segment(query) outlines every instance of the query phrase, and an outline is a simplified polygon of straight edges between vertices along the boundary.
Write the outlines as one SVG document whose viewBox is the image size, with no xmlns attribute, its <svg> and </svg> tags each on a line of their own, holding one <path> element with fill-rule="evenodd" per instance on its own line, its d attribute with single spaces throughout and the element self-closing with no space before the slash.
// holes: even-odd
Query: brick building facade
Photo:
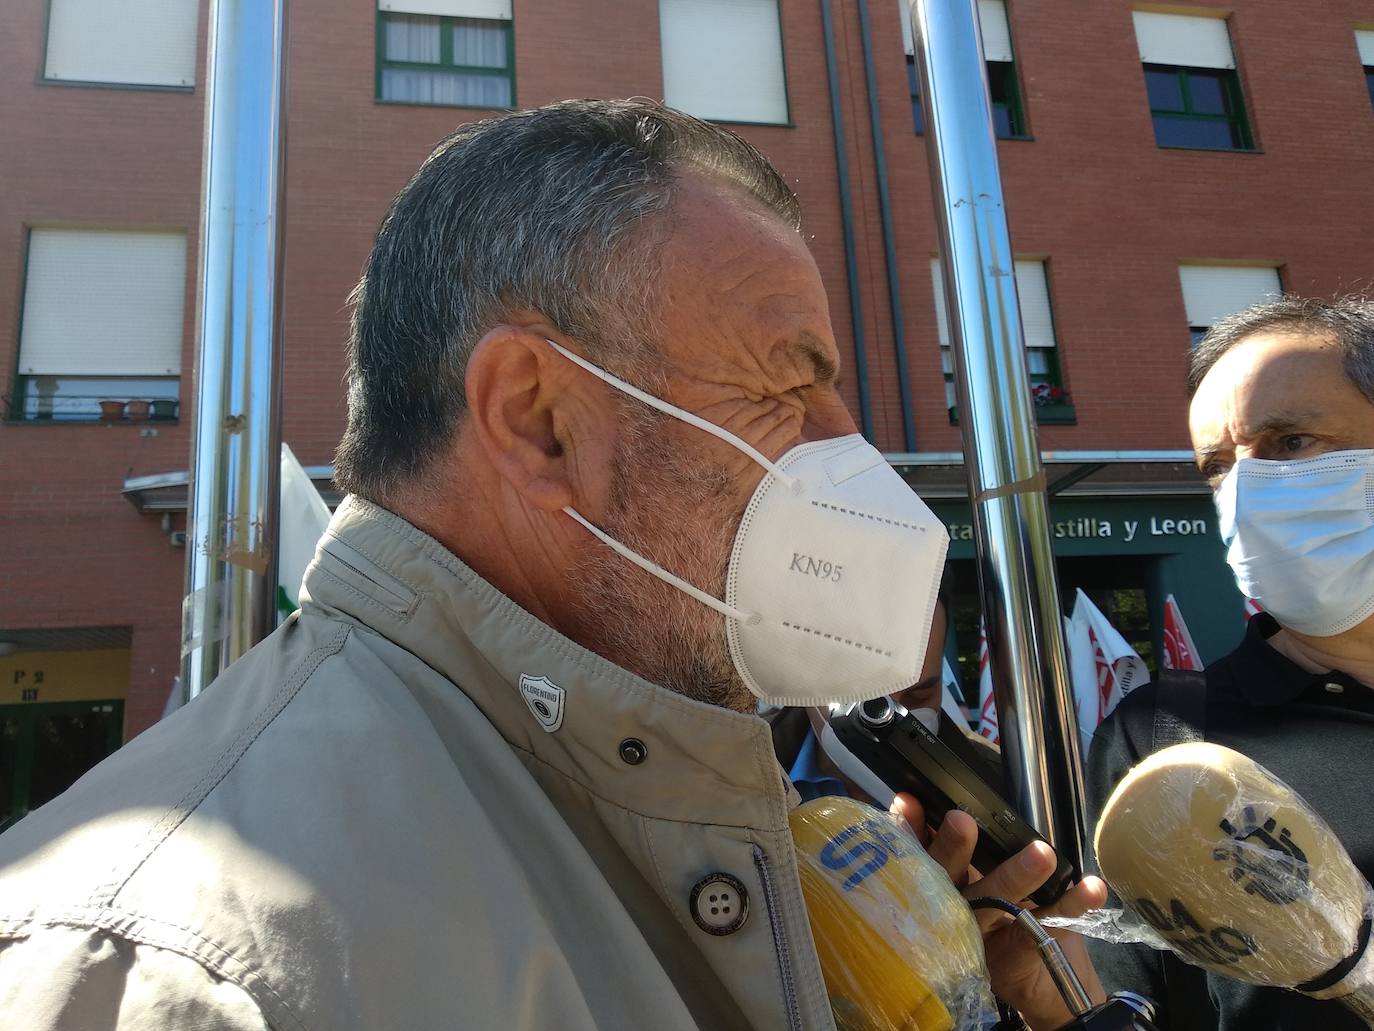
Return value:
<svg viewBox="0 0 1374 1031">
<path fill-rule="evenodd" d="M 1045 297 L 1043 377 L 1066 394 L 1042 411 L 1065 588 L 1088 587 L 1148 652 L 1165 593 L 1176 594 L 1207 659 L 1227 650 L 1241 627 L 1241 604 L 1224 570 L 1208 498 L 1187 468 L 1185 367 L 1191 329 L 1255 281 L 1315 295 L 1369 288 L 1374 156 L 1374 0 L 1329 0 L 1317 6 L 1265 0 L 1187 6 L 1054 0 L 982 2 L 984 44 L 1004 122 L 999 152 L 1015 249 Z M 93 0 L 14 0 L 0 17 L 0 355 L 6 418 L 0 428 L 0 819 L 18 795 L 40 801 L 39 750 L 59 747 L 70 765 L 157 721 L 177 670 L 184 557 L 175 532 L 182 527 L 194 388 L 196 283 L 207 11 L 190 0 L 132 3 L 157 18 L 150 83 L 119 69 L 138 58 L 138 43 L 92 65 L 87 55 L 130 27 L 93 25 Z M 777 69 L 778 115 L 729 124 L 775 160 L 803 201 L 807 238 L 825 279 L 853 406 L 865 379 L 870 435 L 951 524 L 959 576 L 960 632 L 951 650 L 968 659 L 973 583 L 955 423 L 945 390 L 931 262 L 938 255 L 923 137 L 916 131 L 897 0 L 737 0 L 731 46 L 780 46 L 781 52 L 713 68 L 711 0 L 381 0 L 290 0 L 283 435 L 306 466 L 327 467 L 344 421 L 345 305 L 386 205 L 440 136 L 489 111 L 416 99 L 493 85 L 522 108 L 568 97 L 664 96 L 689 108 L 715 102 L 700 83 Z M 166 374 L 128 389 L 169 392 L 180 404 L 101 420 L 92 395 L 61 410 L 74 362 L 95 361 L 99 338 L 60 356 L 63 312 L 100 334 L 99 312 L 76 311 L 89 289 L 91 234 L 185 234 L 180 326 Z M 432 60 L 483 65 L 434 84 L 420 38 L 443 11 L 482 19 L 447 23 Z M 116 395 L 121 360 L 107 356 L 91 389 Z M 845 207 L 854 246 L 846 253 Z"/>
</svg>

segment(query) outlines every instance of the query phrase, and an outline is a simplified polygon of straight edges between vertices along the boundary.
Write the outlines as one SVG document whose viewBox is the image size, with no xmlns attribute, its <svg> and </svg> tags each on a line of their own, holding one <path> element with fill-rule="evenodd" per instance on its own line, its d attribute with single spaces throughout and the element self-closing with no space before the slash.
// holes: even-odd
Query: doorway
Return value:
<svg viewBox="0 0 1374 1031">
<path fill-rule="evenodd" d="M 116 700 L 0 705 L 0 831 L 59 794 L 121 745 L 125 702 Z"/>
</svg>

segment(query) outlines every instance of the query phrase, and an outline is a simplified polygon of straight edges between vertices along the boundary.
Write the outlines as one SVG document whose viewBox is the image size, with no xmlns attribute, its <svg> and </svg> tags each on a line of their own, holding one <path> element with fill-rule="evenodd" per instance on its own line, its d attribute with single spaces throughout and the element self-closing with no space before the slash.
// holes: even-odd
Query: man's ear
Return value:
<svg viewBox="0 0 1374 1031">
<path fill-rule="evenodd" d="M 503 325 L 492 328 L 478 343 L 467 361 L 465 383 L 468 422 L 493 469 L 530 505 L 546 511 L 557 511 L 574 503 L 576 471 L 565 448 L 576 433 L 574 422 L 595 410 L 595 405 L 578 403 L 577 390 L 601 386 L 593 377 L 577 377 L 577 367 L 553 350 L 537 328 Z"/>
</svg>

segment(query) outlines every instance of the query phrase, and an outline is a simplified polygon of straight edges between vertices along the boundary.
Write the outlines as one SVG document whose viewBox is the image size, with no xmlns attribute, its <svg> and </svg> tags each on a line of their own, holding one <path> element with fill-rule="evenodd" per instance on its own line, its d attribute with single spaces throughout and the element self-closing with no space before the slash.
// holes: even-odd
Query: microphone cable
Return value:
<svg viewBox="0 0 1374 1031">
<path fill-rule="evenodd" d="M 1032 937 L 1047 969 L 1070 1013 L 1076 1018 L 1088 1012 L 1093 1007 L 1080 979 L 1065 955 L 1058 941 L 1047 932 L 1027 909 L 998 897 L 983 896 L 971 899 L 968 904 L 973 910 L 988 909 L 998 910 L 1013 917 Z"/>
</svg>

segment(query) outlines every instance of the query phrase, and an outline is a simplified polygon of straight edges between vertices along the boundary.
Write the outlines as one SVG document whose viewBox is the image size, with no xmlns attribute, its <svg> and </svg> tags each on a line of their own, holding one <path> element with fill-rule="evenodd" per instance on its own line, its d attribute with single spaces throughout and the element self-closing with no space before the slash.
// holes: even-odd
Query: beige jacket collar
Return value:
<svg viewBox="0 0 1374 1031">
<path fill-rule="evenodd" d="M 352 496 L 338 510 L 306 576 L 301 600 L 327 607 L 398 644 L 453 681 L 470 697 L 507 742 L 614 804 L 659 819 L 786 832 L 789 797 L 764 720 L 697 702 L 645 681 L 576 644 L 512 602 L 432 538 L 392 513 Z M 621 755 L 634 741 L 643 746 L 644 760 L 633 765 Z M 525 695 L 543 702 L 548 715 L 539 717 Z M 473 678 L 463 672 L 489 669 L 490 675 Z"/>
</svg>

